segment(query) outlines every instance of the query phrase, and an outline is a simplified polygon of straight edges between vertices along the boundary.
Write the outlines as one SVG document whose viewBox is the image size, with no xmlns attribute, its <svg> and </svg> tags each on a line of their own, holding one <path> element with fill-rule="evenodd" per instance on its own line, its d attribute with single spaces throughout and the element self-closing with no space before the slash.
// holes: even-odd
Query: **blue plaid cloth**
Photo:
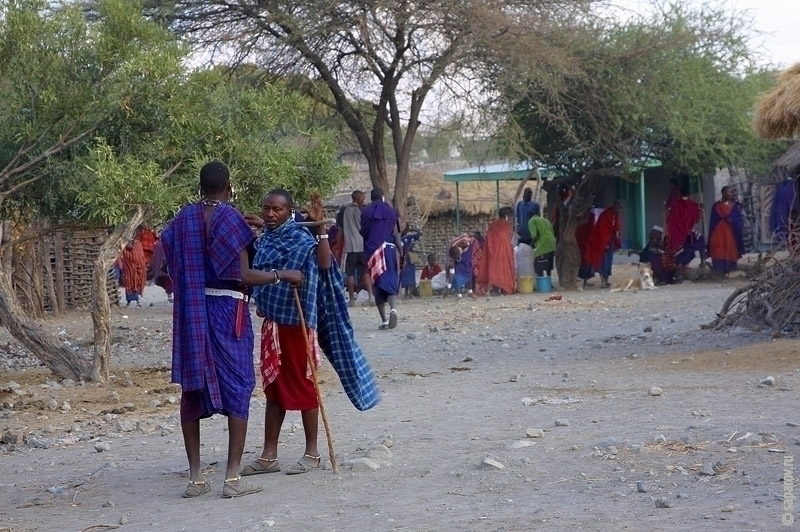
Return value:
<svg viewBox="0 0 800 532">
<path fill-rule="evenodd" d="M 334 262 L 329 270 L 320 270 L 320 305 L 318 339 L 320 346 L 334 368 L 351 403 L 359 410 L 364 411 L 376 406 L 380 400 L 380 391 L 374 375 L 363 352 L 357 342 L 347 306 L 344 281 L 340 270 Z"/>
<path fill-rule="evenodd" d="M 357 342 L 348 311 L 343 276 L 334 260 L 330 269 L 319 269 L 316 258 L 317 244 L 310 232 L 290 219 L 278 228 L 266 231 L 257 242 L 253 267 L 257 269 L 297 269 L 303 272 L 305 280 L 299 292 L 307 327 L 317 329 L 319 344 L 337 374 L 350 401 L 359 410 L 364 411 L 377 405 L 380 400 L 380 393 L 376 379 L 363 352 Z M 254 293 L 254 299 L 262 315 L 280 324 L 299 324 L 292 287 L 285 283 L 257 287 Z"/>
<path fill-rule="evenodd" d="M 282 225 L 272 230 L 266 230 L 256 242 L 256 252 L 253 262 L 253 268 L 266 271 L 291 269 L 301 271 L 306 278 L 298 291 L 305 317 L 307 327 L 317 330 L 317 285 L 319 277 L 319 270 L 316 258 L 316 241 L 309 231 L 296 223 L 293 219 L 289 219 Z M 279 324 L 288 325 L 299 325 L 300 321 L 296 307 L 292 287 L 287 282 L 254 287 L 253 298 L 261 315 Z"/>
<path fill-rule="evenodd" d="M 253 235 L 243 216 L 231 206 L 224 204 L 217 206 L 212 215 L 209 231 L 206 236 L 203 204 L 195 203 L 184 207 L 163 231 L 161 236 L 170 276 L 174 282 L 175 295 L 173 317 L 172 382 L 180 384 L 184 391 L 203 390 L 207 385 L 214 407 L 221 408 L 219 378 L 224 377 L 225 367 L 216 367 L 215 359 L 230 359 L 231 353 L 247 353 L 246 362 L 252 372 L 253 336 L 246 334 L 238 341 L 225 345 L 221 344 L 213 329 L 224 329 L 224 335 L 233 336 L 234 322 L 230 319 L 221 319 L 222 315 L 209 316 L 207 312 L 205 289 L 207 284 L 206 265 L 210 266 L 211 275 L 223 281 L 239 281 L 241 277 L 239 252 L 253 240 Z M 237 359 L 237 365 L 245 358 L 242 354 Z M 225 304 L 234 305 L 236 301 L 232 299 Z"/>
</svg>

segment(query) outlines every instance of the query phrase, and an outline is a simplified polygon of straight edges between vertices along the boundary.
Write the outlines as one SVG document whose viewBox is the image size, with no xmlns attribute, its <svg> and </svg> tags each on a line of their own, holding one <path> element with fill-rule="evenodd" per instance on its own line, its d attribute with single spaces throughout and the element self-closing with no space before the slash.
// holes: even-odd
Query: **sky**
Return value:
<svg viewBox="0 0 800 532">
<path fill-rule="evenodd" d="M 748 15 L 753 17 L 753 28 L 760 34 L 752 36 L 751 46 L 764 56 L 763 64 L 767 64 L 781 68 L 787 68 L 800 61 L 800 32 L 797 27 L 800 22 L 800 0 L 717 0 L 710 3 L 715 6 L 720 5 L 729 11 L 744 12 Z M 641 9 L 646 10 L 650 2 L 645 0 L 621 0 L 620 4 L 625 4 L 631 9 L 637 11 Z M 697 6 L 707 3 L 702 0 L 676 0 Z"/>
<path fill-rule="evenodd" d="M 740 11 L 746 10 L 754 16 L 756 29 L 765 33 L 754 38 L 752 42 L 762 44 L 766 54 L 771 58 L 771 62 L 783 68 L 787 68 L 800 61 L 800 33 L 797 26 L 800 21 L 800 0 L 737 0 L 731 3 Z"/>
</svg>

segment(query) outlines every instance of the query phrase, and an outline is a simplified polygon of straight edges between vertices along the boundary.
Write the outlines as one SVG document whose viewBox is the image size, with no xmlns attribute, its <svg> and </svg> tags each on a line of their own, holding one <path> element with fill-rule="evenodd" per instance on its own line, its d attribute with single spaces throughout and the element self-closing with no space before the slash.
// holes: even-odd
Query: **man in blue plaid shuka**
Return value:
<svg viewBox="0 0 800 532">
<path fill-rule="evenodd" d="M 267 230 L 257 241 L 253 267 L 260 270 L 283 269 L 301 270 L 305 276 L 305 281 L 298 291 L 307 327 L 317 330 L 319 344 L 337 374 L 350 401 L 359 410 L 363 411 L 378 405 L 380 394 L 376 380 L 363 352 L 356 341 L 347 306 L 344 281 L 341 272 L 335 262 L 327 269 L 319 269 L 316 258 L 317 243 L 311 233 L 291 219 L 273 230 Z M 295 325 L 300 323 L 291 286 L 281 283 L 254 288 L 254 299 L 261 315 L 280 324 Z"/>
<path fill-rule="evenodd" d="M 251 270 L 247 263 L 247 248 L 256 237 L 240 212 L 228 204 L 231 190 L 229 169 L 221 161 L 211 161 L 200 170 L 200 187 L 205 199 L 183 207 L 162 233 L 161 238 L 170 276 L 174 282 L 172 381 L 182 386 L 180 413 L 181 425 L 189 466 L 189 483 L 183 497 L 197 497 L 211 491 L 200 465 L 200 420 L 219 412 L 228 416 L 229 441 L 223 497 L 237 497 L 261 491 L 262 487 L 240 479 L 238 474 L 246 437 L 250 397 L 256 381 L 252 361 L 254 336 L 242 286 L 275 282 L 277 275 Z M 281 272 L 285 275 L 299 281 L 301 272 Z"/>
</svg>

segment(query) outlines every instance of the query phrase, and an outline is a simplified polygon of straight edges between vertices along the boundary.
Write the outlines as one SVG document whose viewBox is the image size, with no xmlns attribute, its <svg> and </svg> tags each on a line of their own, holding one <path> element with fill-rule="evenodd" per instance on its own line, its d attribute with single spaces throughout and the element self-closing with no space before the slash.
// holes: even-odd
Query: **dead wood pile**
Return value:
<svg viewBox="0 0 800 532">
<path fill-rule="evenodd" d="M 746 285 L 738 288 L 728 297 L 714 321 L 700 327 L 712 330 L 723 330 L 736 327 L 757 331 L 770 328 L 773 338 L 783 336 L 796 337 L 800 334 L 800 253 L 799 249 L 791 249 L 787 257 L 778 260 L 772 252 L 760 258 L 751 272 L 750 282 Z"/>
</svg>

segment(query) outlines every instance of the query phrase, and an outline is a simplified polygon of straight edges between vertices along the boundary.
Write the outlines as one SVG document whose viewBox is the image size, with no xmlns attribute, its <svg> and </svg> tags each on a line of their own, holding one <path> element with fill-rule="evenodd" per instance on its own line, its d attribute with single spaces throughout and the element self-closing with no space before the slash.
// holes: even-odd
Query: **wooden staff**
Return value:
<svg viewBox="0 0 800 532">
<path fill-rule="evenodd" d="M 307 329 L 303 311 L 297 288 L 292 286 L 295 301 L 303 333 L 307 357 L 311 369 L 313 381 L 319 405 L 319 410 L 321 414 L 326 435 L 329 453 L 329 457 L 334 475 L 338 473 L 338 469 L 333 446 L 332 436 L 325 410 L 317 377 L 316 365 L 309 342 Z"/>
<path fill-rule="evenodd" d="M 703 183 L 701 178 L 698 178 L 698 189 L 701 217 L 703 231 L 703 235 L 707 245 L 709 237 L 708 233 L 708 223 L 706 219 L 705 212 L 705 208 L 703 190 Z M 713 210 L 713 204 L 712 207 Z"/>
<path fill-rule="evenodd" d="M 317 227 L 323 225 L 333 225 L 337 222 L 335 218 L 327 218 L 327 219 L 307 221 L 297 222 L 298 225 L 306 227 Z"/>
</svg>

